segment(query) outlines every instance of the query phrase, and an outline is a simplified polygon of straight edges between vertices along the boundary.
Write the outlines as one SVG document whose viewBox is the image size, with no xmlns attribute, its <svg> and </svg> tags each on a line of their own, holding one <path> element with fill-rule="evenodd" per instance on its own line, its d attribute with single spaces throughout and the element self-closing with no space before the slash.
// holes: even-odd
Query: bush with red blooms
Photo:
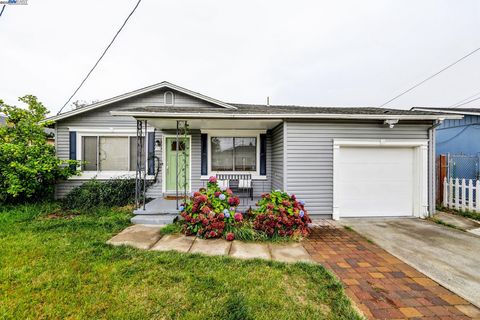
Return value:
<svg viewBox="0 0 480 320">
<path fill-rule="evenodd" d="M 284 237 L 296 237 L 307 236 L 309 232 L 308 224 L 311 220 L 304 206 L 304 201 L 297 200 L 295 195 L 289 195 L 285 192 L 276 190 L 270 193 L 266 193 L 262 195 L 262 199 L 257 202 L 258 209 L 254 211 L 254 228 L 265 233 L 269 237 L 277 236 Z"/>
<path fill-rule="evenodd" d="M 240 201 L 238 197 L 234 196 L 232 190 L 227 188 L 222 189 L 218 186 L 216 177 L 211 176 L 207 184 L 207 188 L 202 188 L 196 192 L 180 207 L 181 215 L 184 219 L 183 222 L 183 232 L 188 235 L 196 235 L 205 238 L 218 238 L 223 236 L 226 227 L 242 221 L 243 217 L 241 213 L 236 211 Z"/>
</svg>

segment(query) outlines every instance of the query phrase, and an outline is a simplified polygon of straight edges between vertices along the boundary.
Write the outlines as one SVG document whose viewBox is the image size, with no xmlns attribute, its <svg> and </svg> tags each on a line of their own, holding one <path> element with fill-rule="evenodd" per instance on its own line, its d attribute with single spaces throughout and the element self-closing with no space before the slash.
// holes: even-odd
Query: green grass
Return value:
<svg viewBox="0 0 480 320">
<path fill-rule="evenodd" d="M 145 251 L 124 247 L 113 247 L 105 244 L 106 240 L 129 224 L 129 209 L 103 209 L 88 215 L 75 215 L 63 214 L 55 204 L 4 206 L 0 207 L 0 319 L 244 319 L 360 319 L 343 293 L 342 285 L 321 266 L 309 264 L 286 264 L 258 260 L 246 261 L 223 257 L 210 257 L 169 252 L 165 253 Z"/>
<path fill-rule="evenodd" d="M 448 208 L 441 206 L 437 206 L 437 210 L 449 213 L 458 215 L 469 218 L 475 220 L 480 221 L 480 213 L 476 212 L 472 212 L 467 210 L 466 211 L 462 211 Z"/>
</svg>

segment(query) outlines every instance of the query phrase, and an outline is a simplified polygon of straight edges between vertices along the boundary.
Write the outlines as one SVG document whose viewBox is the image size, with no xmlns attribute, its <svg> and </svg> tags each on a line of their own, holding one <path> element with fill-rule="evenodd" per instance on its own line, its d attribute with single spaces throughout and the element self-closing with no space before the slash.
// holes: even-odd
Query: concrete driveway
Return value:
<svg viewBox="0 0 480 320">
<path fill-rule="evenodd" d="M 341 219 L 340 223 L 347 226 L 369 239 L 390 253 L 473 304 L 480 308 L 480 236 L 457 230 L 428 221 L 412 218 L 373 218 L 369 219 L 361 218 L 355 219 Z"/>
</svg>

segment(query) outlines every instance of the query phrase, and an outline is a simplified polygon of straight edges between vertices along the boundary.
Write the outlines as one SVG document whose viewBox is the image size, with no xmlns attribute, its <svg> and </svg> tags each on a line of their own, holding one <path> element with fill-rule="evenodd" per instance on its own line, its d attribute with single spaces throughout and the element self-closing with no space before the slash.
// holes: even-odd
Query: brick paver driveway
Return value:
<svg viewBox="0 0 480 320">
<path fill-rule="evenodd" d="M 398 319 L 411 318 L 434 319 L 480 319 L 480 310 L 455 294 L 446 289 L 416 270 L 354 232 L 338 227 L 325 226 L 314 228 L 312 234 L 304 244 L 305 247 L 315 260 L 330 269 L 339 277 L 346 287 L 346 292 L 357 305 L 364 315 L 371 319 Z"/>
</svg>

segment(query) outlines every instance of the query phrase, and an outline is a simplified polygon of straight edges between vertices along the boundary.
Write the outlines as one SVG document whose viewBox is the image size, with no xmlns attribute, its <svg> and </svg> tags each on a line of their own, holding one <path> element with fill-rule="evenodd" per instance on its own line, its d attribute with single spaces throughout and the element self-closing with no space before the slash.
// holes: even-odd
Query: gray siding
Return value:
<svg viewBox="0 0 480 320">
<path fill-rule="evenodd" d="M 132 117 L 114 117 L 109 114 L 111 110 L 143 106 L 163 106 L 163 95 L 166 90 L 162 89 L 156 91 L 103 107 L 58 121 L 55 125 L 56 133 L 56 151 L 59 158 L 65 160 L 69 159 L 69 128 L 75 127 L 80 128 L 109 128 L 113 127 L 120 128 L 136 128 L 136 120 Z M 200 132 L 192 134 L 192 186 L 197 188 L 200 184 Z M 173 91 L 175 95 L 175 106 L 194 107 L 219 107 L 196 98 L 184 94 L 179 92 Z M 75 180 L 62 181 L 56 185 L 56 198 L 62 198 L 75 187 L 80 185 L 87 180 Z M 156 139 L 161 140 L 163 132 L 157 130 Z M 161 161 L 162 155 L 161 150 L 155 152 Z M 161 182 L 162 173 L 161 168 L 157 178 Z"/>
<path fill-rule="evenodd" d="M 272 189 L 277 190 L 283 190 L 284 168 L 284 142 L 283 135 L 284 125 L 283 123 L 275 127 L 271 132 L 272 141 L 271 144 L 271 179 Z"/>
<path fill-rule="evenodd" d="M 333 139 L 428 139 L 428 124 L 411 125 L 399 124 L 391 129 L 380 123 L 343 123 L 287 122 L 286 152 L 286 187 L 287 191 L 306 201 L 306 206 L 310 213 L 316 215 L 331 215 L 333 210 Z"/>
</svg>

